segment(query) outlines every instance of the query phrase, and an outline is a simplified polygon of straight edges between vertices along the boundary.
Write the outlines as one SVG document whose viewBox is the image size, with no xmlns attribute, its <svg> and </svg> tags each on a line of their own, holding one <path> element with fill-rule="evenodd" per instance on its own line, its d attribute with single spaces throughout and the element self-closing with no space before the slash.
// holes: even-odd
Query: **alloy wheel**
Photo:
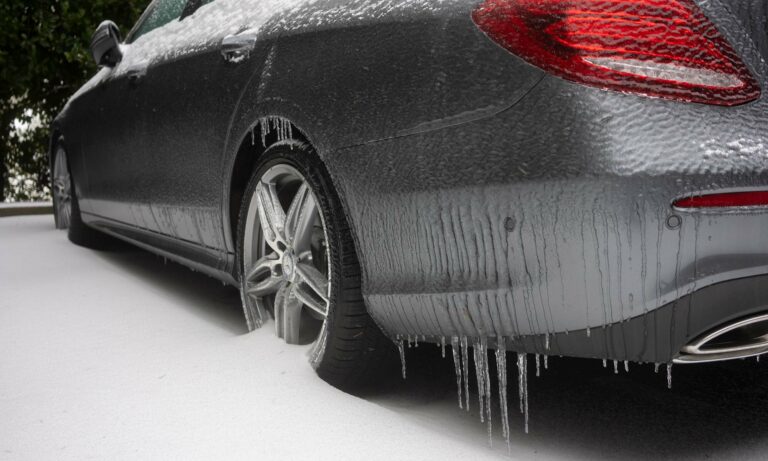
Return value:
<svg viewBox="0 0 768 461">
<path fill-rule="evenodd" d="M 275 319 L 277 335 L 290 344 L 299 344 L 311 342 L 323 336 L 330 305 L 331 275 L 326 230 L 315 196 L 305 178 L 292 166 L 280 164 L 270 168 L 261 176 L 252 196 L 246 218 L 243 248 L 243 294 L 246 302 L 252 305 L 254 312 L 265 312 L 271 310 Z"/>
</svg>

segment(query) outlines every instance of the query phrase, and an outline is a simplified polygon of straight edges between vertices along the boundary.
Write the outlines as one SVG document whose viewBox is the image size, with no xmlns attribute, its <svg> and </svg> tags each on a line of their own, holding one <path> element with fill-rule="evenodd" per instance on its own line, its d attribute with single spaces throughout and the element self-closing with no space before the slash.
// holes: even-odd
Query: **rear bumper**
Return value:
<svg viewBox="0 0 768 461">
<path fill-rule="evenodd" d="M 712 314 L 677 317 L 699 309 L 679 307 L 717 287 L 738 286 L 768 274 L 768 210 L 717 210 L 706 212 L 685 212 L 671 208 L 675 199 L 704 192 L 768 189 L 768 98 L 731 108 L 665 101 L 587 88 L 547 76 L 513 107 L 487 119 L 337 150 L 324 158 L 348 213 L 363 268 L 363 291 L 371 315 L 390 335 L 532 338 L 519 344 L 530 352 L 544 350 L 532 346 L 549 334 L 554 354 L 665 362 L 671 360 L 686 342 L 721 322 L 765 307 L 765 301 L 742 304 L 740 296 L 711 307 Z M 765 290 L 755 281 L 744 296 L 765 296 Z M 765 89 L 764 65 L 756 72 Z M 644 328 L 627 326 L 653 324 L 653 332 Z"/>
<path fill-rule="evenodd" d="M 668 363 L 679 357 L 682 349 L 698 337 L 724 324 L 748 316 L 768 312 L 768 276 L 764 275 L 728 281 L 706 287 L 684 296 L 649 313 L 626 321 L 591 329 L 588 335 L 586 330 L 558 333 L 549 337 L 549 349 L 545 348 L 547 341 L 543 336 L 521 338 L 509 348 L 548 355 L 563 355 L 587 358 L 606 358 L 639 362 Z"/>
</svg>

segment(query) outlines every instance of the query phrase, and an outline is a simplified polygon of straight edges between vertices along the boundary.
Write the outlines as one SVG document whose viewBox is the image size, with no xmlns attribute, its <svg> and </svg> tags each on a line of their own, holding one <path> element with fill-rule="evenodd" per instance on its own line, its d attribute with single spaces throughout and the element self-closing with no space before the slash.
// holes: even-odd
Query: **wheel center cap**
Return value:
<svg viewBox="0 0 768 461">
<path fill-rule="evenodd" d="M 294 276 L 295 270 L 295 256 L 292 250 L 289 249 L 284 252 L 281 263 L 284 275 L 287 280 L 292 280 Z"/>
</svg>

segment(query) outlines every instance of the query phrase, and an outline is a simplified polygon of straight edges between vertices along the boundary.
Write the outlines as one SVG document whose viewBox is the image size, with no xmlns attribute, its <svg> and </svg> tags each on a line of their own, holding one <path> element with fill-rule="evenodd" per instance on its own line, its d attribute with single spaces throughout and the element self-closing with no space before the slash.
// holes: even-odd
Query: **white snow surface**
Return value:
<svg viewBox="0 0 768 461">
<path fill-rule="evenodd" d="M 667 390 L 665 373 L 653 374 L 653 366 L 633 364 L 628 373 L 603 369 L 599 361 L 571 361 L 552 357 L 539 378 L 530 377 L 531 434 L 525 434 L 515 398 L 510 399 L 511 450 L 508 454 L 494 407 L 494 445 L 489 448 L 485 425 L 480 424 L 476 398 L 469 413 L 458 409 L 451 351 L 443 362 L 439 349 L 427 344 L 408 350 L 408 380 L 402 384 L 395 366 L 392 382 L 357 398 L 336 390 L 319 379 L 307 362 L 306 347 L 288 346 L 275 337 L 271 323 L 253 333 L 247 333 L 235 289 L 139 250 L 115 253 L 94 252 L 69 244 L 65 233 L 54 230 L 51 216 L 0 218 L 0 460 L 132 460 L 201 459 L 426 460 L 654 458 L 762 459 L 768 444 L 766 405 L 768 401 L 768 365 L 750 361 L 719 368 L 675 367 L 675 389 Z M 493 378 L 494 406 L 498 390 Z M 509 393 L 516 391 L 513 377 Z"/>
</svg>

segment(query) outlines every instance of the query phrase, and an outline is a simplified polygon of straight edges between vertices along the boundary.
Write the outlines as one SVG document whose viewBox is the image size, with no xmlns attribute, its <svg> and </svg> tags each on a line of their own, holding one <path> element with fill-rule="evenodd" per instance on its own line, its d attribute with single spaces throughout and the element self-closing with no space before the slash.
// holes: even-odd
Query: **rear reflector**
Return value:
<svg viewBox="0 0 768 461">
<path fill-rule="evenodd" d="M 768 206 L 768 191 L 749 191 L 745 192 L 740 192 L 712 194 L 688 197 L 677 200 L 672 204 L 676 208 L 686 209 L 693 208 L 719 208 L 742 207 L 761 207 Z"/>
<path fill-rule="evenodd" d="M 692 0 L 485 0 L 472 14 L 473 20 L 491 39 L 528 62 L 552 74 L 571 81 L 601 88 L 677 100 L 727 106 L 742 104 L 757 99 L 760 95 L 759 85 L 731 46 Z"/>
</svg>

